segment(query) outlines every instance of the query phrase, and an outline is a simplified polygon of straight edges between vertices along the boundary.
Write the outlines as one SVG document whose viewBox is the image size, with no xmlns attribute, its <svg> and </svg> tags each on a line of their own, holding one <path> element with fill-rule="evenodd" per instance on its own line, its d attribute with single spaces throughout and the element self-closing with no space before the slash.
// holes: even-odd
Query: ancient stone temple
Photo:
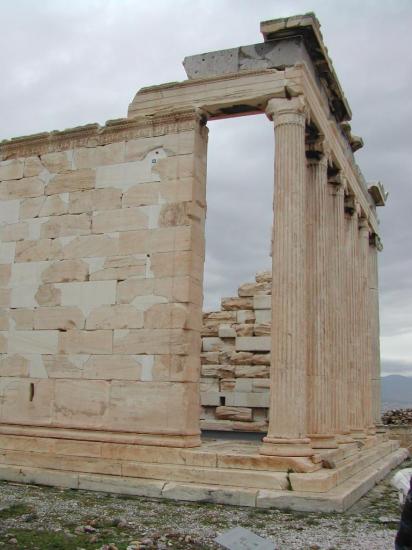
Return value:
<svg viewBox="0 0 412 550">
<path fill-rule="evenodd" d="M 367 185 L 353 157 L 363 140 L 351 134 L 351 112 L 320 36 L 319 23 L 312 14 L 261 23 L 263 43 L 189 57 L 183 62 L 189 79 L 179 82 L 141 89 L 129 105 L 128 118 L 108 121 L 104 127 L 92 124 L 63 131 L 34 135 L 0 143 L 0 478 L 79 488 L 260 507 L 291 507 L 301 509 L 344 510 L 405 457 L 407 452 L 388 439 L 378 420 L 379 346 L 376 254 L 380 246 L 376 206 L 383 206 L 386 196 L 380 184 Z M 201 352 L 207 133 L 209 119 L 261 113 L 273 124 L 276 146 L 274 152 L 273 276 L 257 282 L 259 290 L 228 303 L 218 320 L 217 333 L 203 339 L 204 353 Z M 239 376 L 239 373 L 265 372 L 259 389 L 266 390 L 264 407 L 269 418 L 261 417 L 261 426 L 268 430 L 262 442 L 200 439 L 200 366 L 209 370 L 227 365 L 234 376 L 225 376 L 226 390 L 205 390 L 205 370 L 202 379 L 202 401 L 206 392 L 213 406 L 241 407 L 241 387 L 259 388 L 255 376 Z M 256 391 L 255 405 L 265 392 Z M 211 329 L 211 316 L 204 322 Z"/>
</svg>

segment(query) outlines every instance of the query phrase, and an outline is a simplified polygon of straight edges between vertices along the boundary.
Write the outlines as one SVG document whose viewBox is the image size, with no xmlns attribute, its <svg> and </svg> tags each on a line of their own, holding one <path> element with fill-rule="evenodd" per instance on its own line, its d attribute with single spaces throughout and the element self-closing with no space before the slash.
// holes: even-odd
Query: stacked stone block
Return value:
<svg viewBox="0 0 412 550">
<path fill-rule="evenodd" d="M 256 275 L 255 282 L 244 284 L 238 288 L 238 297 L 225 298 L 221 299 L 221 311 L 204 313 L 203 320 L 201 365 L 201 427 L 206 430 L 225 430 L 266 432 L 268 424 L 270 355 L 271 337 L 271 272 L 261 272 Z"/>
</svg>

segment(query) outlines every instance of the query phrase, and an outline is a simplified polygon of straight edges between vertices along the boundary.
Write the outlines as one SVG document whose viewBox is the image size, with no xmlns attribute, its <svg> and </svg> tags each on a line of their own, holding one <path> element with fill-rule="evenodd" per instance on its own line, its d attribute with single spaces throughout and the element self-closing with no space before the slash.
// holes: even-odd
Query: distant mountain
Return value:
<svg viewBox="0 0 412 550">
<path fill-rule="evenodd" d="M 389 375 L 381 378 L 381 386 L 382 404 L 384 409 L 395 408 L 412 408 L 412 377 L 407 377 L 400 375 Z"/>
</svg>

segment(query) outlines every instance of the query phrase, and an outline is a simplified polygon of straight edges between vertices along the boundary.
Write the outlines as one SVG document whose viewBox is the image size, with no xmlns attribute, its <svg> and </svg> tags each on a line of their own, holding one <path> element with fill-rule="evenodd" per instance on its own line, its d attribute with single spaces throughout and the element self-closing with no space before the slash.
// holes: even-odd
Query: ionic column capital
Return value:
<svg viewBox="0 0 412 550">
<path fill-rule="evenodd" d="M 273 121 L 275 128 L 281 125 L 289 124 L 303 126 L 305 128 L 308 111 L 306 103 L 302 95 L 288 99 L 284 98 L 273 98 L 268 101 L 265 112 L 269 119 Z"/>
</svg>

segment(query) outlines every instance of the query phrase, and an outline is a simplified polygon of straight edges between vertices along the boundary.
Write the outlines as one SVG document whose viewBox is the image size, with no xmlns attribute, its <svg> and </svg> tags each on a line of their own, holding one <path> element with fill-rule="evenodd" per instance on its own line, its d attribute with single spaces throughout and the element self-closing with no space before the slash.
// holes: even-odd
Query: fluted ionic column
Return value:
<svg viewBox="0 0 412 550">
<path fill-rule="evenodd" d="M 335 401 L 335 383 L 333 375 L 333 349 L 331 345 L 329 327 L 330 300 L 329 289 L 337 283 L 332 278 L 336 275 L 329 270 L 330 262 L 327 251 L 337 245 L 334 241 L 331 247 L 330 220 L 332 215 L 328 199 L 328 181 L 327 177 L 328 161 L 323 149 L 322 140 L 310 144 L 307 151 L 306 220 L 306 274 L 307 296 L 307 332 L 308 436 L 311 440 L 311 448 L 337 448 L 337 443 L 334 434 L 334 417 L 333 412 Z"/>
<path fill-rule="evenodd" d="M 266 114 L 274 121 L 275 137 L 275 169 L 274 214 L 272 257 L 272 322 L 271 383 L 268 433 L 260 450 L 262 454 L 293 457 L 300 456 L 309 456 L 313 454 L 309 438 L 305 437 L 307 425 L 306 321 L 307 317 L 305 280 L 306 268 L 305 234 L 306 186 L 305 129 L 306 120 L 305 105 L 302 96 L 290 99 L 273 99 L 268 102 Z"/>
<path fill-rule="evenodd" d="M 371 365 L 372 361 L 371 336 L 371 318 L 369 288 L 369 227 L 366 218 L 361 218 L 359 222 L 359 278 L 360 276 L 358 310 L 360 326 L 359 336 L 360 338 L 360 372 L 362 392 L 362 404 L 363 426 L 369 434 L 375 433 L 375 428 L 372 409 Z"/>
<path fill-rule="evenodd" d="M 332 397 L 332 417 L 333 429 L 339 443 L 347 443 L 351 440 L 346 437 L 349 433 L 348 392 L 349 379 L 348 374 L 347 339 L 348 324 L 346 319 L 345 302 L 347 298 L 345 290 L 344 264 L 346 260 L 345 255 L 345 218 L 344 187 L 341 173 L 337 172 L 329 176 L 328 181 L 327 214 L 328 228 L 328 260 L 326 265 L 329 275 L 329 283 L 327 289 L 328 300 L 327 331 L 330 350 L 330 375 L 333 382 L 331 391 Z"/>
<path fill-rule="evenodd" d="M 344 273 L 346 298 L 343 304 L 348 325 L 347 342 L 348 394 L 348 407 L 350 434 L 357 439 L 367 437 L 363 425 L 361 379 L 360 372 L 360 348 L 359 333 L 360 327 L 358 313 L 359 304 L 358 299 L 359 274 L 358 267 L 358 221 L 357 206 L 353 201 L 353 197 L 347 197 L 345 205 L 345 256 Z"/>
<path fill-rule="evenodd" d="M 380 356 L 380 346 L 379 335 L 380 331 L 379 324 L 379 296 L 378 273 L 378 252 L 381 248 L 380 241 L 378 235 L 372 233 L 369 243 L 369 274 L 368 278 L 369 288 L 370 329 L 370 346 L 371 354 L 370 358 L 371 362 L 370 368 L 370 372 L 372 391 L 372 403 L 373 419 L 376 427 L 382 428 L 381 413 L 381 379 Z"/>
</svg>

